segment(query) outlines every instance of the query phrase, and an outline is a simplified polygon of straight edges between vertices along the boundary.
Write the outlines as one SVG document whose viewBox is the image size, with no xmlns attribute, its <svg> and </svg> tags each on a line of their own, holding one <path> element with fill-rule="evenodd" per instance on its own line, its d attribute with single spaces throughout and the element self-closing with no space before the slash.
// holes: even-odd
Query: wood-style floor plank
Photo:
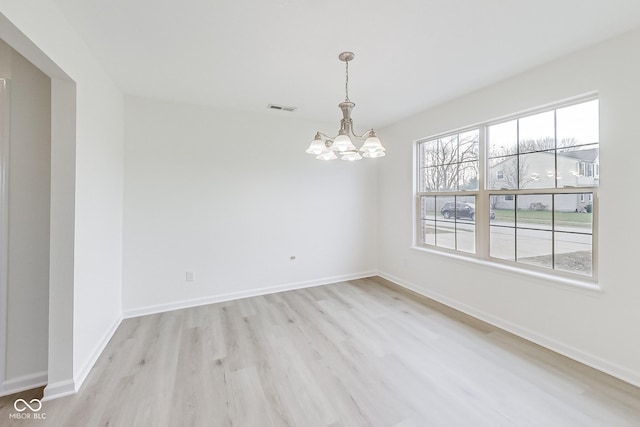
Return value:
<svg viewBox="0 0 640 427">
<path fill-rule="evenodd" d="M 124 320 L 77 395 L 43 403 L 42 413 L 46 413 L 47 420 L 10 420 L 16 396 L 0 398 L 0 426 L 109 426 L 113 427 L 236 426 L 246 427 L 287 426 L 317 427 L 332 426 L 473 426 L 615 427 L 640 426 L 640 390 L 630 385 L 413 293 L 389 285 L 380 279 L 360 280 L 233 301 Z"/>
</svg>

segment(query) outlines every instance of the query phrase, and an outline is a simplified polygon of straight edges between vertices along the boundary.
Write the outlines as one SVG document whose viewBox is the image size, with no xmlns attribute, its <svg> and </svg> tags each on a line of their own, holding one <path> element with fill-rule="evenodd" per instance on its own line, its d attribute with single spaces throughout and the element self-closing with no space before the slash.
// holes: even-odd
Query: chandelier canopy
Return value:
<svg viewBox="0 0 640 427">
<path fill-rule="evenodd" d="M 342 160 L 352 161 L 359 160 L 363 158 L 375 158 L 385 156 L 385 149 L 382 145 L 380 140 L 376 135 L 373 129 L 368 130 L 364 133 L 360 135 L 355 134 L 353 130 L 353 122 L 351 118 L 351 111 L 355 107 L 355 103 L 351 102 L 348 94 L 349 72 L 349 63 L 354 57 L 353 52 L 343 52 L 339 55 L 339 59 L 345 63 L 346 72 L 345 75 L 345 101 L 338 105 L 343 114 L 338 135 L 331 137 L 321 132 L 317 132 L 314 139 L 309 146 L 305 153 L 315 155 L 317 159 L 324 160 L 333 160 L 340 156 Z M 363 144 L 358 150 L 352 141 L 352 138 L 356 140 L 365 140 Z"/>
</svg>

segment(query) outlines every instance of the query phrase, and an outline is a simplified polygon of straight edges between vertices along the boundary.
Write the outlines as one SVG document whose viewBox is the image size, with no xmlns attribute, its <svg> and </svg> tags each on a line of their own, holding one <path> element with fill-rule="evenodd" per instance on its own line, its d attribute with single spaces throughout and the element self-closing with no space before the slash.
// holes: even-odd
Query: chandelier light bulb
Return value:
<svg viewBox="0 0 640 427">
<path fill-rule="evenodd" d="M 328 150 L 317 156 L 316 155 L 316 159 L 323 160 L 333 160 L 337 158 L 336 154 L 332 151 Z"/>
<path fill-rule="evenodd" d="M 341 159 L 344 160 L 348 161 L 352 161 L 361 160 L 362 158 L 362 156 L 356 151 L 352 151 L 354 152 L 348 152 L 342 155 Z"/>
<path fill-rule="evenodd" d="M 375 134 L 368 137 L 365 141 L 360 150 L 362 152 L 370 152 L 370 153 L 378 151 L 385 151 L 385 149 L 382 145 L 380 139 L 375 136 Z"/>
<path fill-rule="evenodd" d="M 322 153 L 322 152 L 326 150 L 325 144 L 320 135 L 316 133 L 316 136 L 312 142 L 310 144 L 307 150 L 306 149 L 306 153 L 311 154 L 318 155 Z"/>
<path fill-rule="evenodd" d="M 371 152 L 367 151 L 362 154 L 363 157 L 368 158 L 374 158 L 383 157 L 387 154 L 383 151 L 375 151 Z"/>
<path fill-rule="evenodd" d="M 349 151 L 355 151 L 356 149 L 352 142 L 350 137 L 345 134 L 339 134 L 335 139 L 331 148 L 334 151 L 342 152 Z"/>
</svg>

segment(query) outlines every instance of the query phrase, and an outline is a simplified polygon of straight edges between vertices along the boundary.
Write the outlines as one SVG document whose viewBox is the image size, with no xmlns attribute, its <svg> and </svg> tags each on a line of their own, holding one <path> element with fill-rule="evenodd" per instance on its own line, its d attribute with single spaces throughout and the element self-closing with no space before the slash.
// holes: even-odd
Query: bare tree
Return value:
<svg viewBox="0 0 640 427">
<path fill-rule="evenodd" d="M 555 149 L 555 139 L 551 137 L 548 137 L 540 139 L 535 139 L 519 140 L 519 153 L 538 152 L 551 150 Z"/>
<path fill-rule="evenodd" d="M 473 187 L 474 183 L 477 187 L 478 165 L 478 138 L 477 133 L 463 136 L 455 135 L 435 140 L 423 145 L 424 183 L 424 190 L 455 190 L 465 185 Z"/>
</svg>

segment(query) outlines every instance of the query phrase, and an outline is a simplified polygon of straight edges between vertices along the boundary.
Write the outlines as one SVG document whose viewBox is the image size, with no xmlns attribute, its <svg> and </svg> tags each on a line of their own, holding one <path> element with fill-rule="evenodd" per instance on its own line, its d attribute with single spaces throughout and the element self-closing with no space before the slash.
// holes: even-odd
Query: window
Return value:
<svg viewBox="0 0 640 427">
<path fill-rule="evenodd" d="M 580 162 L 579 165 L 579 176 L 589 177 L 593 177 L 594 175 L 594 164 L 592 163 L 584 162 Z"/>
<path fill-rule="evenodd" d="M 476 195 L 479 188 L 479 129 L 472 129 L 464 132 L 452 134 L 422 142 L 418 145 L 419 157 L 419 203 L 420 233 L 419 240 L 421 244 L 470 253 L 475 253 L 475 215 Z"/>
<path fill-rule="evenodd" d="M 466 253 L 470 256 L 500 263 L 515 263 L 526 269 L 549 271 L 562 275 L 574 275 L 595 278 L 594 257 L 594 214 L 599 182 L 599 100 L 591 98 L 578 102 L 561 104 L 556 107 L 516 116 L 497 122 L 489 122 L 475 128 L 417 142 L 418 168 L 417 196 L 416 200 L 420 223 L 416 243 L 421 246 Z"/>
</svg>

